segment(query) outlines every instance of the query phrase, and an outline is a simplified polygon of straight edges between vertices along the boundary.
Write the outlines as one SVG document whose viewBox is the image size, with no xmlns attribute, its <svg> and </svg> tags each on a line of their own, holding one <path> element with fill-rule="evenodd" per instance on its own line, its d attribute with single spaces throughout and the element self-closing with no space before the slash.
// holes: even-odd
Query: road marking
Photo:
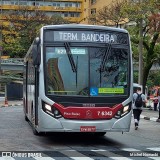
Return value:
<svg viewBox="0 0 160 160">
<path fill-rule="evenodd" d="M 10 157 L 6 157 L 8 156 L 4 157 L 0 157 L 0 160 L 16 160 L 14 158 Z"/>
<path fill-rule="evenodd" d="M 70 158 L 74 159 L 75 160 L 85 160 L 83 159 L 88 160 L 95 160 L 92 158 L 88 157 L 83 154 L 82 154 L 79 152 L 75 150 L 70 150 L 70 152 L 69 152 L 65 150 L 63 151 L 61 151 L 59 152 L 65 155 Z"/>
<path fill-rule="evenodd" d="M 160 152 L 160 147 L 153 147 L 149 148 L 146 148 L 153 151 L 157 151 Z"/>
<path fill-rule="evenodd" d="M 154 160 L 160 160 L 160 157 L 147 157 Z"/>
<path fill-rule="evenodd" d="M 135 152 L 136 155 L 136 152 L 143 153 L 145 158 L 151 159 L 154 160 L 160 160 L 158 153 L 159 151 L 160 153 L 160 147 L 150 147 L 145 149 L 152 151 L 154 151 L 155 152 L 155 157 L 154 155 L 152 156 L 147 156 L 148 153 L 148 155 L 151 154 L 146 151 L 142 151 L 134 148 L 122 148 L 119 150 L 117 152 L 113 150 L 113 151 L 106 150 L 102 149 L 95 149 L 89 150 L 96 153 L 97 153 L 106 157 L 107 158 L 115 160 L 133 160 L 134 156 L 128 157 L 129 156 L 125 157 L 121 157 L 123 156 L 122 154 L 118 154 L 118 152 L 124 151 L 131 152 Z M 61 151 L 58 151 L 61 153 L 65 156 L 74 160 L 94 160 L 95 156 L 94 158 L 88 157 L 82 153 L 79 152 L 75 150 L 65 150 Z M 38 160 L 55 160 L 55 157 L 33 157 L 33 159 Z M 9 156 L 3 156 L 5 157 L 0 157 L 0 160 L 14 160 L 16 159 Z M 158 156 L 156 156 L 157 153 Z M 145 155 L 146 152 L 146 157 Z"/>
<path fill-rule="evenodd" d="M 147 151 L 141 151 L 142 150 L 134 149 L 134 148 L 122 148 L 122 150 L 124 150 L 124 151 L 129 151 L 129 152 L 140 152 L 140 153 L 143 153 L 145 155 L 146 152 L 146 155 L 150 153 L 147 153 Z M 152 150 L 152 151 L 160 151 L 160 148 L 157 147 L 153 147 L 153 148 L 145 148 L 149 150 Z M 153 159 L 153 160 L 160 160 L 160 157 L 156 157 L 156 156 L 154 157 L 151 156 L 151 157 L 149 156 L 149 157 L 146 156 L 146 158 Z M 154 154 L 154 153 L 153 154 Z M 159 155 L 158 155 L 159 156 Z M 145 157 L 145 156 L 144 157 Z"/>
<path fill-rule="evenodd" d="M 160 152 L 160 147 L 153 147 L 149 148 L 146 149 L 157 152 Z M 148 157 L 154 160 L 159 160 L 160 158 L 160 157 Z M 159 153 L 158 156 L 160 156 Z"/>
<path fill-rule="evenodd" d="M 90 151 L 97 152 L 97 151 L 100 152 L 106 151 L 108 150 L 100 149 L 94 149 Z"/>
<path fill-rule="evenodd" d="M 12 158 L 12 152 L 2 152 L 2 157 L 0 157 L 1 160 L 14 160 L 16 159 Z"/>
<path fill-rule="evenodd" d="M 33 157 L 34 159 L 39 160 L 56 160 L 54 158 L 48 157 Z"/>
<path fill-rule="evenodd" d="M 84 154 L 83 157 L 68 157 L 73 159 L 76 160 L 85 160 L 83 159 L 88 160 L 95 160 L 89 157 L 84 157 Z"/>
<path fill-rule="evenodd" d="M 132 160 L 132 159 L 125 157 L 108 157 L 115 160 Z"/>
<path fill-rule="evenodd" d="M 134 152 L 137 151 L 135 152 L 140 151 L 142 150 L 138 150 L 134 148 L 122 148 L 120 149 L 126 151 L 130 152 Z"/>
<path fill-rule="evenodd" d="M 10 157 L 0 157 L 0 160 L 16 160 L 14 158 Z"/>
<path fill-rule="evenodd" d="M 115 153 L 114 154 L 114 150 L 113 152 L 111 151 L 99 149 L 100 150 L 90 150 L 93 151 L 97 153 L 105 156 L 112 159 L 117 160 L 132 160 L 132 159 L 125 157 L 121 157 L 123 156 Z M 119 150 L 119 152 L 120 152 L 120 151 Z"/>
</svg>

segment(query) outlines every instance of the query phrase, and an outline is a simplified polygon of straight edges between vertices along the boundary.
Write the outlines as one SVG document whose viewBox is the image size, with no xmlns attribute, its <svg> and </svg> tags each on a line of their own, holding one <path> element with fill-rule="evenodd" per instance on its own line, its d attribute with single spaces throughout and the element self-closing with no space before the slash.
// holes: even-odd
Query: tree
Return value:
<svg viewBox="0 0 160 160">
<path fill-rule="evenodd" d="M 160 71 L 154 71 L 150 72 L 150 73 L 148 77 L 147 84 L 148 88 L 152 88 L 154 86 L 160 86 Z"/>
<path fill-rule="evenodd" d="M 34 6 L 35 10 L 31 10 L 31 7 L 27 6 L 19 6 L 19 8 L 15 11 L 11 10 L 8 14 L 4 15 L 6 23 L 7 21 L 8 23 L 8 24 L 4 26 L 3 31 L 4 29 L 3 40 L 3 54 L 6 54 L 11 56 L 12 57 L 19 57 L 23 58 L 37 34 L 40 28 L 44 25 L 54 24 L 58 24 L 69 23 L 69 22 L 65 20 L 61 17 L 57 15 L 53 16 L 47 16 L 45 12 L 39 10 L 39 9 L 35 7 Z"/>
<path fill-rule="evenodd" d="M 89 19 L 90 23 L 94 24 L 98 24 L 106 26 L 114 26 L 118 27 L 118 26 L 127 22 L 127 20 L 124 14 L 124 12 L 122 12 L 122 7 L 126 1 L 127 0 L 113 0 L 110 5 L 106 6 L 105 6 L 94 14 L 89 17 Z"/>
<path fill-rule="evenodd" d="M 90 21 L 94 24 L 109 25 L 119 26 L 122 23 L 127 22 L 126 28 L 129 32 L 131 37 L 133 54 L 134 59 L 137 61 L 141 58 L 141 60 L 143 63 L 141 67 L 142 71 L 141 75 L 143 88 L 145 89 L 146 84 L 149 73 L 150 70 L 153 64 L 160 62 L 160 46 L 158 42 L 160 41 L 159 38 L 160 25 L 159 20 L 160 22 L 159 6 L 160 6 L 157 0 L 143 0 L 133 1 L 124 0 L 120 1 L 115 1 L 109 6 L 105 6 L 95 14 L 94 14 L 90 17 Z M 127 25 L 130 23 L 132 26 Z M 140 52 L 141 50 L 141 54 L 139 54 Z"/>
<path fill-rule="evenodd" d="M 134 50 L 138 45 L 140 40 L 142 38 L 143 47 L 143 66 L 144 66 L 143 70 L 143 74 L 142 81 L 143 89 L 145 89 L 149 72 L 151 68 L 154 63 L 158 63 L 160 59 L 160 53 L 159 48 L 160 50 L 159 40 L 160 26 L 159 22 L 160 18 L 160 14 L 158 14 L 159 5 L 157 4 L 155 0 L 147 0 L 147 6 L 145 1 L 137 3 L 133 3 L 133 2 L 125 4 L 124 10 L 129 20 L 129 21 L 136 22 L 132 29 L 130 27 L 131 40 L 134 47 L 133 47 L 134 56 L 136 60 L 137 58 L 137 50 Z M 143 37 L 141 37 L 140 38 L 139 33 L 139 32 L 142 26 L 143 35 Z M 140 21 L 143 20 L 143 24 L 140 27 Z"/>
</svg>

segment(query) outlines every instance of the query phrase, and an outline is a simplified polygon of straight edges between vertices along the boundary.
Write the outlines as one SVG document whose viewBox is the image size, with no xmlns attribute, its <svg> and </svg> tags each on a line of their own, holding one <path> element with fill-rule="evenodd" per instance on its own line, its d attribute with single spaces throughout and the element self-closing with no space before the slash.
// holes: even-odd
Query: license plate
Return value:
<svg viewBox="0 0 160 160">
<path fill-rule="evenodd" d="M 96 130 L 96 126 L 81 126 L 80 128 L 80 132 L 95 132 Z"/>
</svg>

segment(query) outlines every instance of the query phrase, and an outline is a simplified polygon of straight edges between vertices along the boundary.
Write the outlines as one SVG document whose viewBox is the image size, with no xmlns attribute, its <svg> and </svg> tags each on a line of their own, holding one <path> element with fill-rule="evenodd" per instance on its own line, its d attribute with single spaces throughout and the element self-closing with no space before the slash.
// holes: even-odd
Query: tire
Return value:
<svg viewBox="0 0 160 160">
<path fill-rule="evenodd" d="M 33 126 L 32 128 L 33 134 L 36 136 L 42 136 L 43 134 L 43 132 L 38 132 Z"/>
<path fill-rule="evenodd" d="M 41 133 L 37 132 L 37 131 L 33 126 L 32 128 L 33 134 L 37 136 L 41 135 L 39 134 Z"/>
<path fill-rule="evenodd" d="M 25 114 L 25 121 L 27 121 L 28 123 L 29 120 L 27 116 Z"/>
</svg>

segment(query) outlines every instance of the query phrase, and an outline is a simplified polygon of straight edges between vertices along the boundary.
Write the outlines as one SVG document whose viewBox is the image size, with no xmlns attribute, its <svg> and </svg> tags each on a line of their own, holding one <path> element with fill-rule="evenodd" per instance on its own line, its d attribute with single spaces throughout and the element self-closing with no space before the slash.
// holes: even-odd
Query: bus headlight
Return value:
<svg viewBox="0 0 160 160">
<path fill-rule="evenodd" d="M 125 106 L 121 109 L 119 110 L 118 110 L 115 116 L 115 118 L 119 119 L 120 118 L 127 114 L 131 109 L 131 105 L 129 104 Z"/>
<path fill-rule="evenodd" d="M 52 110 L 51 106 L 47 104 L 45 104 L 45 109 L 51 112 Z"/>
<path fill-rule="evenodd" d="M 129 105 L 125 106 L 124 105 L 123 112 L 123 113 L 127 112 L 129 109 Z"/>
<path fill-rule="evenodd" d="M 124 105 L 123 111 L 121 115 L 122 116 L 128 113 L 129 109 L 129 105 L 125 106 Z"/>
<path fill-rule="evenodd" d="M 59 110 L 55 108 L 55 107 L 45 103 L 46 102 L 41 103 L 43 104 L 43 110 L 50 115 L 55 118 L 61 118 L 62 116 Z"/>
</svg>

